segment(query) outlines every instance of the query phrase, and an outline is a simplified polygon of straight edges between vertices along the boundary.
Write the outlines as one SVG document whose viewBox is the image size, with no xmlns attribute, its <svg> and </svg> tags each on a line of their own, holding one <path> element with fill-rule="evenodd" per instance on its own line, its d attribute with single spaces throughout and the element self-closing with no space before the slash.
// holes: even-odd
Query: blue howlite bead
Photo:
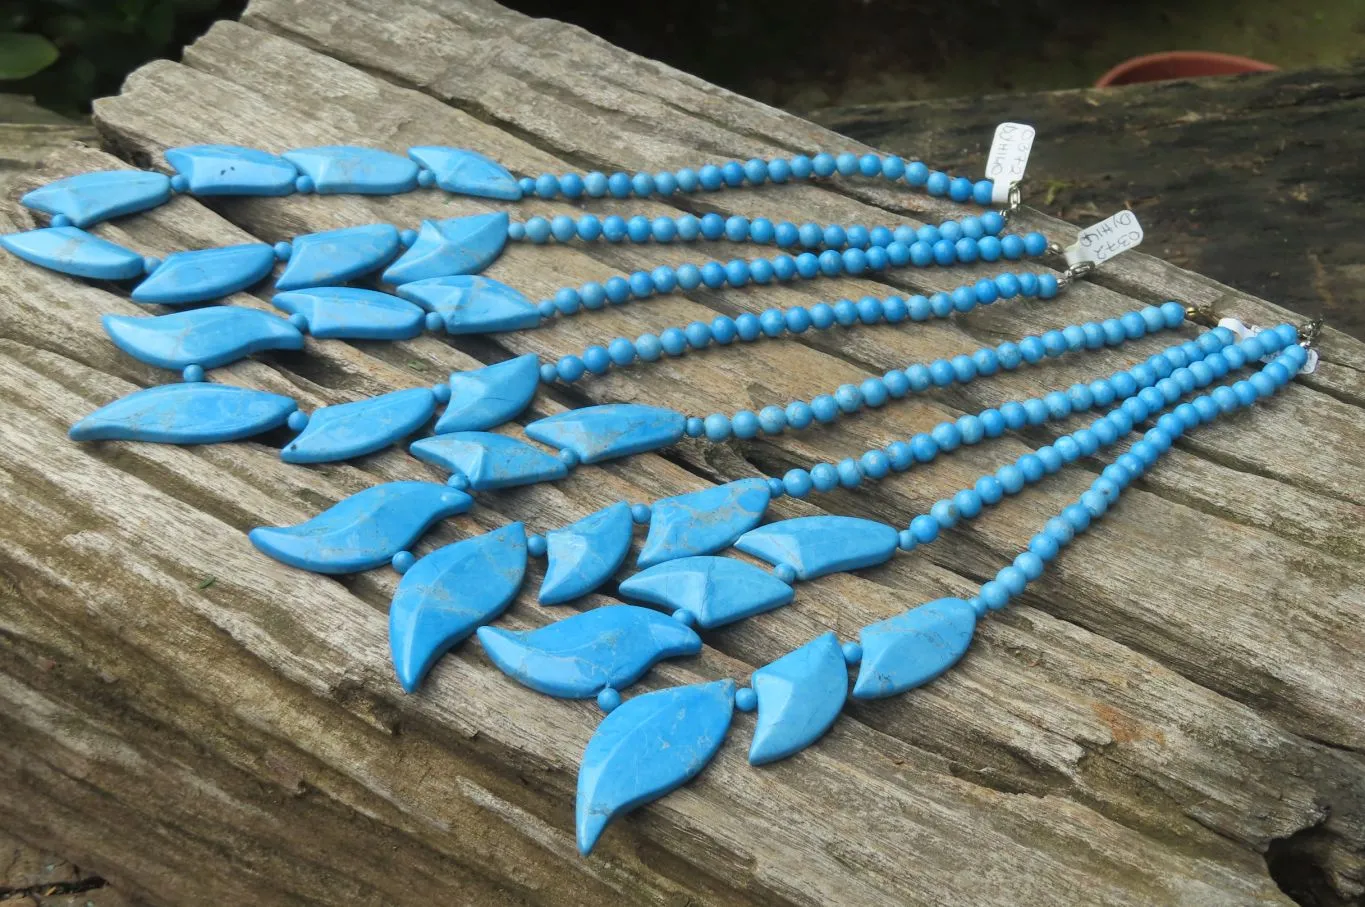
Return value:
<svg viewBox="0 0 1365 907">
<path fill-rule="evenodd" d="M 1004 431 L 1006 427 L 1004 418 L 998 409 L 991 408 L 981 412 L 978 417 L 982 425 L 985 437 L 992 438 L 999 437 Z"/>
<path fill-rule="evenodd" d="M 604 374 L 610 369 L 610 356 L 605 348 L 597 345 L 586 347 L 582 359 L 587 370 L 595 374 Z"/>
<path fill-rule="evenodd" d="M 939 446 L 935 439 L 928 434 L 918 433 L 910 439 L 911 450 L 917 462 L 929 462 L 937 456 L 939 451 Z"/>
<path fill-rule="evenodd" d="M 888 445 L 886 450 L 891 468 L 899 473 L 908 469 L 914 462 L 914 456 L 910 445 L 903 441 L 895 441 Z"/>
<path fill-rule="evenodd" d="M 825 246 L 831 249 L 842 249 L 848 242 L 848 237 L 844 228 L 840 225 L 835 224 L 826 226 L 823 231 L 822 241 Z"/>
<path fill-rule="evenodd" d="M 1071 504 L 1062 510 L 1062 517 L 1078 532 L 1084 531 L 1090 524 L 1092 518 L 1088 510 L 1080 504 Z"/>
<path fill-rule="evenodd" d="M 1054 517 L 1045 524 L 1044 533 L 1054 540 L 1060 546 L 1067 544 L 1075 537 L 1075 531 L 1071 524 L 1061 517 Z"/>
<path fill-rule="evenodd" d="M 761 324 L 757 316 L 750 313 L 741 313 L 735 320 L 738 336 L 743 342 L 753 342 L 762 332 Z"/>
<path fill-rule="evenodd" d="M 608 177 L 608 191 L 614 197 L 619 199 L 629 197 L 632 191 L 633 186 L 631 178 L 629 175 L 622 172 L 617 172 Z"/>
<path fill-rule="evenodd" d="M 1011 597 L 1018 596 L 1026 586 L 1028 578 L 1023 571 L 1012 565 L 1001 569 L 997 574 L 996 579 Z"/>
<path fill-rule="evenodd" d="M 787 424 L 793 428 L 800 430 L 809 426 L 814 419 L 814 414 L 809 404 L 802 401 L 796 401 L 791 403 L 786 407 L 785 416 Z"/>
<path fill-rule="evenodd" d="M 758 417 L 753 412 L 746 410 L 739 410 L 731 419 L 732 430 L 737 438 L 746 439 L 753 438 L 758 434 L 759 428 Z"/>
<path fill-rule="evenodd" d="M 584 190 L 589 197 L 598 198 L 602 197 L 608 192 L 608 181 L 605 175 L 599 172 L 594 171 L 585 175 L 584 180 Z"/>
<path fill-rule="evenodd" d="M 1046 352 L 1049 357 L 1056 357 L 1061 355 L 1067 351 L 1067 341 L 1061 332 L 1056 330 L 1051 330 L 1044 333 L 1041 338 Z"/>
<path fill-rule="evenodd" d="M 744 166 L 737 161 L 730 161 L 721 166 L 721 171 L 722 177 L 726 185 L 731 188 L 737 188 L 743 185 L 745 179 Z"/>
<path fill-rule="evenodd" d="M 876 479 L 882 478 L 890 472 L 890 461 L 886 454 L 876 449 L 865 453 L 858 459 L 858 466 L 861 472 L 869 478 Z"/>
<path fill-rule="evenodd" d="M 803 469 L 796 468 L 788 471 L 782 479 L 785 493 L 795 498 L 802 498 L 809 494 L 814 486 L 809 472 Z"/>
<path fill-rule="evenodd" d="M 829 423 L 836 419 L 840 410 L 838 402 L 831 395 L 820 395 L 812 399 L 810 405 L 815 419 L 822 423 Z"/>
<path fill-rule="evenodd" d="M 619 337 L 611 341 L 608 346 L 608 353 L 613 363 L 619 366 L 629 365 L 636 357 L 635 345 L 625 338 Z"/>
<path fill-rule="evenodd" d="M 999 296 L 999 292 L 994 281 L 989 279 L 982 279 L 975 284 L 974 288 L 978 301 L 983 305 L 988 305 L 994 302 Z"/>
<path fill-rule="evenodd" d="M 814 489 L 821 492 L 827 492 L 838 486 L 839 482 L 838 472 L 832 464 L 822 463 L 813 467 L 810 472 Z"/>
<path fill-rule="evenodd" d="M 774 405 L 762 407 L 758 415 L 759 427 L 766 433 L 772 435 L 780 434 L 786 428 L 786 418 L 784 408 Z"/>
<path fill-rule="evenodd" d="M 1022 475 L 1026 484 L 1033 484 L 1040 480 L 1046 473 L 1042 459 L 1035 454 L 1031 453 L 1023 455 L 1017 459 L 1015 465 Z"/>
<path fill-rule="evenodd" d="M 931 195 L 937 197 L 941 197 L 947 194 L 949 190 L 951 182 L 947 174 L 937 171 L 931 171 L 928 176 L 925 182 L 925 189 Z"/>
<path fill-rule="evenodd" d="M 931 506 L 929 516 L 936 521 L 941 528 L 950 528 L 958 522 L 958 514 L 951 501 L 947 500 L 939 500 Z"/>
<path fill-rule="evenodd" d="M 1022 259 L 1026 251 L 1026 245 L 1024 239 L 1014 234 L 1010 234 L 1000 238 L 1001 255 L 1007 260 L 1016 261 Z"/>
<path fill-rule="evenodd" d="M 992 475 L 979 477 L 973 488 L 985 505 L 993 505 L 997 503 L 1003 498 L 1005 491 L 1003 484 Z"/>
<path fill-rule="evenodd" d="M 702 437 L 705 431 L 705 427 L 704 420 L 699 417 L 688 417 L 683 431 L 687 437 L 695 438 Z"/>
<path fill-rule="evenodd" d="M 973 195 L 973 184 L 971 180 L 963 177 L 955 177 L 951 179 L 948 192 L 949 197 L 954 201 L 959 202 L 966 202 L 972 199 Z"/>
<path fill-rule="evenodd" d="M 1009 593 L 1003 584 L 995 580 L 991 580 L 982 585 L 979 593 L 979 597 L 989 610 L 1002 610 L 1008 602 Z"/>
<path fill-rule="evenodd" d="M 679 170 L 674 174 L 677 181 L 678 190 L 685 193 L 695 192 L 700 186 L 700 179 L 696 171 L 689 168 L 684 168 Z"/>
<path fill-rule="evenodd" d="M 689 345 L 694 349 L 703 349 L 712 342 L 712 333 L 709 325 L 698 321 L 694 321 L 688 324 L 683 331 Z"/>
<path fill-rule="evenodd" d="M 935 426 L 930 432 L 930 436 L 941 450 L 950 451 L 958 447 L 961 443 L 961 433 L 954 422 L 943 422 Z"/>
<path fill-rule="evenodd" d="M 781 281 L 789 281 L 796 275 L 797 269 L 795 261 L 792 257 L 785 255 L 779 255 L 771 259 L 771 265 L 774 276 Z"/>
<path fill-rule="evenodd" d="M 955 512 L 963 519 L 972 519 L 982 511 L 984 503 L 980 494 L 972 489 L 964 489 L 957 492 L 952 499 L 952 506 Z"/>
<path fill-rule="evenodd" d="M 724 266 L 718 262 L 712 261 L 704 264 L 700 269 L 701 280 L 704 285 L 712 289 L 718 289 L 724 286 L 728 277 Z"/>
<path fill-rule="evenodd" d="M 708 164 L 701 167 L 697 172 L 698 177 L 701 188 L 707 191 L 714 191 L 720 189 L 724 182 L 720 168 L 713 164 Z"/>
<path fill-rule="evenodd" d="M 863 250 L 855 248 L 849 248 L 844 251 L 842 255 L 843 268 L 848 274 L 857 275 L 866 271 L 867 267 L 867 255 Z"/>
<path fill-rule="evenodd" d="M 663 351 L 671 357 L 679 357 L 686 351 L 688 344 L 687 336 L 680 328 L 670 327 L 660 333 L 660 341 Z"/>
<path fill-rule="evenodd" d="M 551 199 L 558 195 L 560 189 L 559 180 L 555 175 L 546 173 L 536 178 L 535 183 L 535 193 L 540 197 L 544 199 Z"/>
<path fill-rule="evenodd" d="M 915 542 L 919 544 L 927 544 L 932 542 L 938 537 L 940 530 L 940 524 L 935 518 L 927 514 L 922 514 L 912 519 L 909 525 L 909 531 Z"/>
<path fill-rule="evenodd" d="M 843 258 L 839 251 L 828 249 L 818 255 L 820 272 L 826 276 L 837 276 L 841 274 L 844 267 Z"/>
<path fill-rule="evenodd" d="M 1064 392 L 1054 391 L 1043 396 L 1043 403 L 1052 418 L 1061 419 L 1071 414 L 1072 408 L 1069 397 Z"/>
<path fill-rule="evenodd" d="M 724 414 L 714 413 L 704 418 L 704 425 L 706 437 L 712 441 L 722 441 L 729 437 L 731 430 L 730 421 Z"/>
<path fill-rule="evenodd" d="M 653 294 L 656 288 L 650 275 L 645 272 L 635 272 L 630 275 L 628 282 L 632 295 L 636 298 L 641 299 L 646 298 Z"/>
<path fill-rule="evenodd" d="M 846 413 L 853 413 L 859 410 L 864 402 L 858 387 L 850 384 L 840 386 L 835 392 L 834 399 L 841 410 Z"/>
<path fill-rule="evenodd" d="M 1000 467 L 995 474 L 1005 492 L 1012 495 L 1017 493 L 1025 486 L 1025 479 L 1022 471 L 1012 464 L 1007 464 Z"/>
<path fill-rule="evenodd" d="M 1044 472 L 1048 474 L 1054 474 L 1060 470 L 1064 464 L 1063 458 L 1052 445 L 1045 445 L 1037 450 L 1033 454 L 1042 465 Z"/>
</svg>

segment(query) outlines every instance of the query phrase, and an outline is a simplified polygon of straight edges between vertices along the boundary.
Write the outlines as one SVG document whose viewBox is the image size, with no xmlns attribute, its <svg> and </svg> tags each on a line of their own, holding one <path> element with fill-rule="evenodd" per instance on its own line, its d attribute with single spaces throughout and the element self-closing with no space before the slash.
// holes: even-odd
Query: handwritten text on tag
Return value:
<svg viewBox="0 0 1365 907">
<path fill-rule="evenodd" d="M 1076 244 L 1069 249 L 1067 253 L 1075 252 L 1078 259 L 1091 261 L 1100 264 L 1139 245 L 1144 237 L 1142 228 L 1133 212 L 1125 210 L 1080 231 Z M 1073 256 L 1068 254 L 1068 261 Z"/>
<path fill-rule="evenodd" d="M 997 126 L 987 163 L 986 174 L 993 182 L 992 203 L 1002 204 L 1008 201 L 1009 189 L 1023 177 L 1036 132 L 1034 126 L 1006 122 Z"/>
</svg>

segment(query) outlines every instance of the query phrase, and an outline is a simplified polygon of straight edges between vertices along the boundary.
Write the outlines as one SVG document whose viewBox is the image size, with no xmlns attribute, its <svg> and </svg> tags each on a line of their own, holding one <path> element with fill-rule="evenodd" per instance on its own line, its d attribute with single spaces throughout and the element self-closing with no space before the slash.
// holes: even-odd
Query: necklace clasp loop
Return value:
<svg viewBox="0 0 1365 907">
<path fill-rule="evenodd" d="M 1300 326 L 1299 330 L 1301 339 L 1298 344 L 1307 350 L 1315 347 L 1325 325 L 1325 318 L 1319 316 Z"/>
</svg>

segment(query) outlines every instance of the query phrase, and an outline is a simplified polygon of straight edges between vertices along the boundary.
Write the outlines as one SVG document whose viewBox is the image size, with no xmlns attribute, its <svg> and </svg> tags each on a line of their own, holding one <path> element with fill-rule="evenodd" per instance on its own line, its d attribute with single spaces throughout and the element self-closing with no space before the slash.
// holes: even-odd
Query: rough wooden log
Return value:
<svg viewBox="0 0 1365 907">
<path fill-rule="evenodd" d="M 0 94 L 0 186 L 3 186 L 17 174 L 32 169 L 55 149 L 76 142 L 93 142 L 95 137 L 94 128 L 87 122 L 79 122 L 40 107 L 30 98 L 16 95 Z"/>
<path fill-rule="evenodd" d="M 816 748 L 759 771 L 743 759 L 752 719 L 741 715 L 723 752 L 695 783 L 617 824 L 586 861 L 572 847 L 572 791 L 578 758 L 600 715 L 590 704 L 549 700 L 513 684 L 468 645 L 442 660 L 420 695 L 401 695 L 387 665 L 385 609 L 396 579 L 388 570 L 335 580 L 288 569 L 253 552 L 243 533 L 253 525 L 294 522 L 377 480 L 438 475 L 398 449 L 344 465 L 303 468 L 282 464 L 270 442 L 192 448 L 67 442 L 64 430 L 90 408 L 169 376 L 120 355 L 101 333 L 99 314 L 137 311 L 124 294 L 0 259 L 0 466 L 6 522 L 0 533 L 0 576 L 7 601 L 0 666 L 0 799 L 17 835 L 93 868 L 129 894 L 162 904 L 251 898 L 262 903 L 598 903 L 1217 904 L 1345 902 L 1365 887 L 1365 671 L 1360 662 L 1365 500 L 1365 345 L 1329 331 L 1322 368 L 1262 408 L 1191 436 L 1011 612 L 989 620 L 962 668 L 917 694 L 853 708 Z M 220 23 L 177 63 L 150 64 L 96 110 L 102 138 L 125 162 L 162 167 L 165 147 L 208 140 L 281 148 L 330 142 L 466 144 L 518 170 L 652 169 L 849 144 L 824 130 L 609 47 L 572 27 L 519 17 L 489 3 L 255 0 L 242 24 Z M 998 305 L 956 320 L 724 349 L 618 373 L 536 401 L 528 420 L 588 401 L 645 400 L 703 413 L 805 397 L 886 369 L 1175 296 L 1262 322 L 1294 315 L 1159 261 L 1137 254 L 1051 303 Z M 1104 374 L 1164 345 L 1154 337 L 1129 349 L 1087 355 L 887 406 L 821 431 L 712 449 L 696 444 L 581 471 L 568 481 L 492 495 L 430 535 L 418 552 L 519 518 L 543 532 L 617 499 L 645 500 L 791 464 L 833 459 L 922 430 L 947 416 Z M 992 271 L 987 267 L 664 298 L 568 319 L 548 330 L 486 338 L 349 345 L 329 340 L 217 370 L 214 379 L 293 394 L 305 408 L 441 379 L 446 371 L 525 352 L 559 355 L 614 336 L 820 298 L 952 287 Z M 942 593 L 967 593 L 1084 485 L 1091 461 L 883 568 L 806 585 L 793 606 L 709 635 L 701 657 L 656 668 L 644 688 L 715 676 L 738 677 L 830 627 L 843 633 Z M 151 254 L 359 223 L 488 210 L 481 201 L 418 194 L 391 199 L 298 197 L 201 204 L 188 197 L 98 231 Z M 687 207 L 787 219 L 871 223 L 938 219 L 958 209 L 868 183 L 715 194 Z M 916 473 L 812 504 L 781 502 L 780 516 L 828 509 L 899 521 L 1053 435 L 1036 431 L 957 453 Z M 511 249 L 489 273 L 534 294 L 704 251 L 567 246 Z M 71 149 L 10 192 L 68 173 L 123 164 L 95 151 Z M 504 623 L 530 627 L 558 617 L 523 596 Z M 1063 239 L 1071 227 L 1031 211 L 1021 222 Z M 0 230 L 31 226 L 30 214 L 8 203 Z M 566 213 L 565 203 L 528 202 L 526 213 Z M 266 288 L 232 301 L 267 307 Z M 669 205 L 630 203 L 630 212 L 665 213 Z"/>
</svg>

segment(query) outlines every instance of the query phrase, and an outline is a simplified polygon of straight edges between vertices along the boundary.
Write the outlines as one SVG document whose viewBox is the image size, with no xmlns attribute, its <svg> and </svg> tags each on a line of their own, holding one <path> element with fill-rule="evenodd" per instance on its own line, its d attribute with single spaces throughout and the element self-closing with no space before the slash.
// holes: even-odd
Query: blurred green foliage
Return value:
<svg viewBox="0 0 1365 907">
<path fill-rule="evenodd" d="M 0 91 L 33 95 L 41 105 L 72 115 L 89 111 L 91 99 L 116 92 L 126 75 L 142 63 L 161 57 L 178 57 L 182 47 L 201 34 L 214 20 L 239 16 L 245 0 L 0 0 Z"/>
</svg>

